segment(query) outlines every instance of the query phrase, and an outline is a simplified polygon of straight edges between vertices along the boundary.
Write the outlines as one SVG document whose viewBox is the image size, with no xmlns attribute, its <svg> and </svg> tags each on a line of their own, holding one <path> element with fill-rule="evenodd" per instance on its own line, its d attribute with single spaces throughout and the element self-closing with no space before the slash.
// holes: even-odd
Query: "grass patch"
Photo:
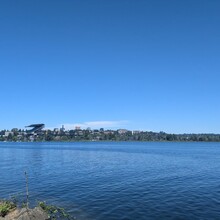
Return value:
<svg viewBox="0 0 220 220">
<path fill-rule="evenodd" d="M 15 208 L 16 208 L 16 204 L 14 202 L 10 201 L 0 201 L 0 217 L 5 217 L 9 212 Z"/>
<path fill-rule="evenodd" d="M 62 208 L 52 205 L 47 205 L 46 202 L 40 201 L 39 203 L 38 201 L 38 206 L 42 208 L 48 215 L 50 219 L 54 220 L 59 219 L 65 219 L 72 220 L 73 218 Z"/>
</svg>

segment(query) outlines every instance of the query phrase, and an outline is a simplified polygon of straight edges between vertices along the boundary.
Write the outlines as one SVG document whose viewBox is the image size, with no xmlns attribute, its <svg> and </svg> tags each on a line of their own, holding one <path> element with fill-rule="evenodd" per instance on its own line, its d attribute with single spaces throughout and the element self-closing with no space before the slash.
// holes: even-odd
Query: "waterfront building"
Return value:
<svg viewBox="0 0 220 220">
<path fill-rule="evenodd" d="M 128 132 L 128 130 L 126 129 L 120 129 L 118 130 L 117 130 L 119 134 L 124 134 Z"/>
<path fill-rule="evenodd" d="M 45 124 L 32 124 L 28 126 L 25 127 L 28 128 L 33 128 L 29 130 L 27 130 L 28 133 L 32 133 L 41 131 L 45 126 Z"/>
</svg>

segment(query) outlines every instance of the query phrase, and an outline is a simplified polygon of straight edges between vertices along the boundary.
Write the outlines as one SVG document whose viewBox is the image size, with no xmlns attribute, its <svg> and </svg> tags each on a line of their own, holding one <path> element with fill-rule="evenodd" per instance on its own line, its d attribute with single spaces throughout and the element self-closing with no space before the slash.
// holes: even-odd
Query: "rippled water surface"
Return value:
<svg viewBox="0 0 220 220">
<path fill-rule="evenodd" d="M 21 192 L 25 192 L 25 184 L 24 171 L 27 170 L 29 175 L 29 185 L 32 202 L 36 200 L 45 200 L 50 203 L 65 207 L 68 211 L 78 219 L 101 220 L 119 220 L 174 219 L 220 219 L 220 143 L 161 143 L 117 142 L 113 143 L 105 142 L 93 142 L 91 143 L 0 143 L 0 197 L 4 197 Z"/>
</svg>

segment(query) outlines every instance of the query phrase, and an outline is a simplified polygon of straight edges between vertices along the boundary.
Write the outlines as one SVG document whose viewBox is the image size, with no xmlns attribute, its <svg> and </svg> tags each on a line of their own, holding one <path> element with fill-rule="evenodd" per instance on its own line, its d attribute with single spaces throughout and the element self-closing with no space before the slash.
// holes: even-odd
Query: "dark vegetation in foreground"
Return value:
<svg viewBox="0 0 220 220">
<path fill-rule="evenodd" d="M 4 200 L 0 201 L 0 217 L 4 217 L 11 211 L 16 208 L 16 203 L 10 200 Z"/>
<path fill-rule="evenodd" d="M 9 200 L 0 200 L 0 219 L 21 219 L 25 220 L 27 219 L 31 219 L 46 220 L 44 219 L 51 220 L 72 220 L 76 218 L 71 217 L 63 208 L 56 206 L 52 205 L 48 205 L 46 202 L 42 201 L 38 202 L 35 208 L 33 209 L 27 207 L 26 203 L 19 204 L 17 200 L 11 199 L 7 199 Z"/>
<path fill-rule="evenodd" d="M 6 219 L 6 220 L 10 219 L 17 220 L 64 220 L 71 220 L 76 219 L 72 217 L 64 210 L 66 209 L 53 205 L 48 205 L 46 202 L 42 201 L 38 201 L 34 208 L 30 208 L 29 205 L 29 195 L 28 176 L 26 172 L 25 173 L 26 187 L 26 191 L 25 200 L 24 197 L 22 199 L 22 194 L 16 195 L 18 196 L 13 196 L 9 199 L 5 200 L 0 200 L 0 220 Z"/>
<path fill-rule="evenodd" d="M 31 133 L 26 130 L 12 129 L 11 131 L 5 130 L 0 131 L 0 141 L 22 141 L 20 142 L 31 141 L 41 142 L 44 141 L 64 141 L 68 142 L 79 141 L 181 141 L 185 142 L 192 141 L 215 142 L 220 142 L 220 134 L 171 134 L 163 132 L 135 131 L 130 131 L 125 129 L 113 130 L 106 130 L 102 129 L 97 130 L 85 129 L 78 129 L 65 131 L 60 129 L 48 130 L 42 130 L 36 133 Z"/>
</svg>

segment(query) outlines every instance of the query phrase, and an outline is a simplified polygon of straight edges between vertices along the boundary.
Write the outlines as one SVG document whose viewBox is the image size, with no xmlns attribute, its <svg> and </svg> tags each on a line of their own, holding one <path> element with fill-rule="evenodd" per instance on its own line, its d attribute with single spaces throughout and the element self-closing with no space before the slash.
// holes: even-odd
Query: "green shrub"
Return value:
<svg viewBox="0 0 220 220">
<path fill-rule="evenodd" d="M 15 203 L 8 201 L 3 201 L 1 202 L 0 203 L 0 216 L 3 217 L 7 215 L 10 211 L 16 207 Z"/>
<path fill-rule="evenodd" d="M 40 207 L 48 214 L 49 218 L 54 220 L 57 219 L 69 219 L 69 220 L 73 219 L 64 209 L 56 206 L 51 205 L 47 205 L 46 202 L 40 201 L 39 203 L 38 201 L 38 206 Z"/>
</svg>

